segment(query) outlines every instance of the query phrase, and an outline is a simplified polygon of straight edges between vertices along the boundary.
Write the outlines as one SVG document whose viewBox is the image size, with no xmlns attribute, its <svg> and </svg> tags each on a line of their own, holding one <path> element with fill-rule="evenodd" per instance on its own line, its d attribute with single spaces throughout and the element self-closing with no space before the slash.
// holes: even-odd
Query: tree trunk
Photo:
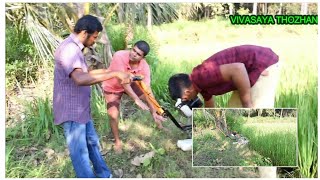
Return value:
<svg viewBox="0 0 320 180">
<path fill-rule="evenodd" d="M 147 27 L 150 31 L 152 27 L 152 9 L 150 4 L 148 2 L 147 6 L 147 10 L 148 14 L 147 19 Z"/>
<path fill-rule="evenodd" d="M 225 110 L 221 109 L 217 110 L 213 110 L 213 115 L 216 126 L 224 135 L 228 135 L 229 133 L 227 126 L 226 119 Z"/>
<path fill-rule="evenodd" d="M 269 4 L 265 3 L 263 5 L 263 14 L 266 15 L 268 14 L 268 5 Z"/>
<path fill-rule="evenodd" d="M 125 4 L 123 3 L 119 3 L 118 11 L 117 15 L 118 13 L 118 18 L 120 25 L 122 22 L 123 24 L 125 20 L 124 19 L 124 10 L 125 6 L 124 8 Z"/>
<path fill-rule="evenodd" d="M 85 3 L 75 3 L 75 5 L 77 8 L 77 14 L 78 18 L 81 18 L 85 13 Z"/>
<path fill-rule="evenodd" d="M 253 10 L 252 14 L 255 15 L 257 15 L 257 7 L 258 3 L 256 2 L 254 3 L 253 4 Z"/>
<path fill-rule="evenodd" d="M 228 3 L 229 11 L 229 15 L 233 15 L 234 13 L 234 7 L 233 3 Z"/>
<path fill-rule="evenodd" d="M 280 7 L 279 10 L 278 15 L 282 15 L 282 13 L 283 3 L 280 3 Z"/>
<path fill-rule="evenodd" d="M 106 68 L 107 67 L 108 67 L 112 59 L 112 47 L 110 41 L 106 32 L 105 23 L 103 22 L 101 22 L 104 26 L 102 31 L 101 34 L 102 34 L 100 39 L 99 42 L 103 44 L 103 52 L 102 56 L 103 62 Z M 95 11 L 100 20 L 101 21 L 102 17 L 100 10 L 99 11 L 98 6 L 96 3 L 95 7 Z"/>
<path fill-rule="evenodd" d="M 259 109 L 257 110 L 258 112 L 258 117 L 261 117 L 262 113 L 262 110 L 264 109 Z"/>
<path fill-rule="evenodd" d="M 301 3 L 301 15 L 307 15 L 308 13 L 308 3 Z"/>
<path fill-rule="evenodd" d="M 125 14 L 126 12 L 126 24 L 127 30 L 126 28 L 125 45 L 125 49 L 132 48 L 129 45 L 129 43 L 133 40 L 134 36 L 134 30 L 135 16 L 136 12 L 134 11 L 136 11 L 135 6 L 130 6 L 130 7 L 126 9 Z"/>
</svg>

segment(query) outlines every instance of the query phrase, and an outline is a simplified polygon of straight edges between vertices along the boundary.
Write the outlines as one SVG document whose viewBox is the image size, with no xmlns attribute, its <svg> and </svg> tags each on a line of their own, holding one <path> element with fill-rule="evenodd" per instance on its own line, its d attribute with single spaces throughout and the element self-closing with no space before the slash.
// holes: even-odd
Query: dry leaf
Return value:
<svg viewBox="0 0 320 180">
<path fill-rule="evenodd" d="M 150 159 L 156 154 L 154 153 L 156 152 L 153 151 L 149 152 L 145 154 L 138 156 L 136 156 L 132 161 L 131 159 L 131 164 L 135 165 L 136 166 L 141 166 L 139 165 L 145 161 L 145 160 Z"/>
</svg>

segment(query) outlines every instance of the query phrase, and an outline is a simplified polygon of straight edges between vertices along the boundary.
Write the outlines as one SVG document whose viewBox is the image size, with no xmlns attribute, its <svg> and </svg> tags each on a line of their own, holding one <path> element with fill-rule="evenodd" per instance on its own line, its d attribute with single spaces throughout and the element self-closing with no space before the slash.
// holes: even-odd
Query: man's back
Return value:
<svg viewBox="0 0 320 180">
<path fill-rule="evenodd" d="M 239 63 L 243 63 L 248 73 L 251 86 L 253 86 L 263 71 L 270 66 L 278 61 L 278 56 L 269 48 L 259 46 L 249 45 L 242 45 L 229 48 L 216 53 L 207 59 L 201 64 L 194 68 L 190 76 L 193 82 L 196 86 L 202 90 L 201 94 L 208 98 L 214 95 L 220 95 L 232 91 L 236 89 L 232 82 L 225 82 L 222 78 L 221 72 L 219 66 L 225 64 Z"/>
</svg>

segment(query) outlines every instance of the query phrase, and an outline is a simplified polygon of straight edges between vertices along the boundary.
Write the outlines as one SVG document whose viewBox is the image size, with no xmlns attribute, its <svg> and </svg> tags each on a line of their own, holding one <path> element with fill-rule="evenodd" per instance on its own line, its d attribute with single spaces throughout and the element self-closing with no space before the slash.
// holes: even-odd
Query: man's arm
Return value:
<svg viewBox="0 0 320 180">
<path fill-rule="evenodd" d="M 101 82 L 111 78 L 116 77 L 120 79 L 122 84 L 126 84 L 131 82 L 132 77 L 130 74 L 122 72 L 116 71 L 111 71 L 103 73 L 89 73 L 83 72 L 83 70 L 79 68 L 77 68 L 73 70 L 70 75 L 71 77 L 75 82 L 78 86 L 87 86 Z"/>
<path fill-rule="evenodd" d="M 239 93 L 240 98 L 243 107 L 250 108 L 252 107 L 251 94 L 251 90 L 250 92 L 251 87 L 248 74 L 246 69 L 243 63 L 234 63 L 230 64 L 220 65 L 220 69 L 222 76 L 222 78 L 226 81 L 232 81 L 237 89 Z"/>
<path fill-rule="evenodd" d="M 98 74 L 110 72 L 110 70 L 106 69 L 97 69 L 93 70 L 91 70 L 90 69 L 89 74 Z"/>
<path fill-rule="evenodd" d="M 122 85 L 125 91 L 135 102 L 141 109 L 145 110 L 149 110 L 149 107 L 144 103 L 140 100 L 140 99 L 132 89 L 130 85 L 131 84 L 124 84 Z"/>
</svg>

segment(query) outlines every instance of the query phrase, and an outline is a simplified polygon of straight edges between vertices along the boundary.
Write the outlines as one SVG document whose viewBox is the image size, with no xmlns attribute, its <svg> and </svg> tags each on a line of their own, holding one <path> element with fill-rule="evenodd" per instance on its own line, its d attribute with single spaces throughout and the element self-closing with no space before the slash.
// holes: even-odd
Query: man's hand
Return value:
<svg viewBox="0 0 320 180">
<path fill-rule="evenodd" d="M 132 74 L 124 72 L 118 71 L 117 70 L 116 75 L 121 82 L 119 83 L 123 84 L 127 84 L 131 83 L 132 80 L 134 76 Z"/>
<path fill-rule="evenodd" d="M 136 100 L 135 98 L 135 103 L 143 110 L 149 110 L 149 107 L 138 98 Z"/>
<path fill-rule="evenodd" d="M 165 118 L 164 117 L 159 115 L 155 112 L 152 113 L 153 119 L 157 122 L 161 121 L 159 122 L 164 121 L 167 119 Z"/>
</svg>

